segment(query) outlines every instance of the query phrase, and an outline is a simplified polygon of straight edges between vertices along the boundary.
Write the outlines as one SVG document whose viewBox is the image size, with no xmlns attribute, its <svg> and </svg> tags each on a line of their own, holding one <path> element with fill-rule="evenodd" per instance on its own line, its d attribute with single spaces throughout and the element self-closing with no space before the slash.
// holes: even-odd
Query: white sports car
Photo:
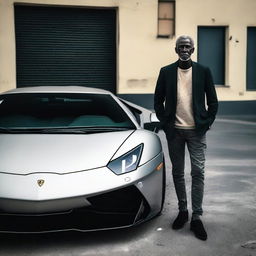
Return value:
<svg viewBox="0 0 256 256">
<path fill-rule="evenodd" d="M 33 87 L 16 89 L 0 94 L 0 232 L 42 232 L 68 230 L 81 230 L 85 231 L 109 229 L 133 226 L 150 219 L 160 213 L 163 206 L 165 191 L 165 172 L 163 152 L 159 138 L 154 132 L 146 130 L 155 126 L 154 120 L 154 114 L 150 111 L 120 99 L 108 91 L 93 88 L 71 87 Z"/>
</svg>

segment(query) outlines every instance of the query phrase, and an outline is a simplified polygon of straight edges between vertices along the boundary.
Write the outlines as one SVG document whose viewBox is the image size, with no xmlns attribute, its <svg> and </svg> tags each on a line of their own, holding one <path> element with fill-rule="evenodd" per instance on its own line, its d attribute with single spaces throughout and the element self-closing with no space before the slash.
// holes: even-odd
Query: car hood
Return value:
<svg viewBox="0 0 256 256">
<path fill-rule="evenodd" d="M 27 174 L 39 172 L 56 173 L 60 173 L 61 174 L 86 170 L 106 166 L 112 157 L 125 140 L 134 132 L 130 130 L 128 131 L 110 132 L 106 133 L 84 134 L 0 134 L 0 172 L 18 174 Z"/>
</svg>

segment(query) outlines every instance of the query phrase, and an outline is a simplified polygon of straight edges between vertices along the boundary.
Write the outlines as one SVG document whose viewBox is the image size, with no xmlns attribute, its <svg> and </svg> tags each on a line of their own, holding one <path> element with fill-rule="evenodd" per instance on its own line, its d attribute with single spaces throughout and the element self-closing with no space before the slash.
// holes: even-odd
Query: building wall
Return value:
<svg viewBox="0 0 256 256">
<path fill-rule="evenodd" d="M 159 70 L 163 66 L 169 64 L 177 59 L 174 49 L 177 36 L 187 34 L 193 37 L 197 47 L 197 27 L 205 25 L 210 26 L 227 26 L 227 43 L 226 48 L 227 52 L 226 69 L 226 85 L 221 87 L 217 87 L 218 98 L 222 101 L 251 101 L 256 100 L 256 91 L 246 91 L 246 60 L 247 26 L 256 26 L 256 20 L 255 16 L 256 6 L 256 0 L 223 0 L 219 1 L 213 0 L 176 0 L 176 35 L 172 38 L 157 38 L 157 26 L 158 4 L 158 0 L 78 0 L 74 1 L 66 0 L 0 0 L 0 91 L 16 88 L 15 32 L 14 25 L 14 3 L 42 4 L 53 5 L 68 5 L 86 7 L 118 7 L 118 24 L 117 33 L 118 37 L 117 48 L 117 93 L 121 95 L 124 94 L 142 94 L 151 95 L 154 93 L 155 85 Z M 197 50 L 196 48 L 192 59 L 197 62 Z"/>
<path fill-rule="evenodd" d="M 256 100 L 256 91 L 246 91 L 246 57 L 247 35 L 247 26 L 256 26 L 256 20 L 255 16 L 256 8 L 256 0 L 233 0 L 235 1 L 225 0 L 220 1 L 212 0 L 177 0 L 177 34 L 182 34 L 185 30 L 197 41 L 197 26 L 203 25 L 212 26 L 227 26 L 227 42 L 226 49 L 227 53 L 226 66 L 226 87 L 217 88 L 217 91 L 219 99 L 224 101 L 231 100 Z M 197 52 L 196 48 L 194 55 L 194 59 L 196 60 Z"/>
</svg>

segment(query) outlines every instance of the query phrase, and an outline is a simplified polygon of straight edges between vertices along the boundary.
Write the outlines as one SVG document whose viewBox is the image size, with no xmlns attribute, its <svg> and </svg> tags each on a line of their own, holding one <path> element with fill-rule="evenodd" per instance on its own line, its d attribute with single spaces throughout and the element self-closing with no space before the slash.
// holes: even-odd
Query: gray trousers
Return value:
<svg viewBox="0 0 256 256">
<path fill-rule="evenodd" d="M 206 135 L 198 135 L 195 130 L 175 129 L 175 136 L 171 138 L 167 137 L 170 158 L 172 165 L 172 171 L 173 179 L 178 200 L 178 206 L 180 211 L 187 211 L 187 200 L 185 180 L 184 176 L 185 158 L 185 146 L 187 145 L 190 157 L 191 165 L 192 189 L 191 188 L 192 206 L 193 216 L 196 217 L 203 214 L 202 204 L 204 191 L 204 173 L 205 161 L 206 139 Z"/>
</svg>

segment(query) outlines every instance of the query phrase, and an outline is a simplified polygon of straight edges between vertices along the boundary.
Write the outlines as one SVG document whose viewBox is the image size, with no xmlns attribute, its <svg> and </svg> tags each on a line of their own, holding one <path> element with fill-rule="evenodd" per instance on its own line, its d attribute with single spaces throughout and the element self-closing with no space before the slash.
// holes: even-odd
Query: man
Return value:
<svg viewBox="0 0 256 256">
<path fill-rule="evenodd" d="M 188 220 L 188 215 L 186 189 L 184 174 L 185 144 L 189 152 L 191 163 L 192 189 L 191 188 L 192 204 L 192 218 L 190 224 L 190 228 L 194 233 L 196 237 L 202 240 L 207 240 L 207 235 L 200 217 L 203 213 L 202 205 L 204 190 L 204 168 L 205 164 L 206 132 L 214 122 L 218 107 L 218 102 L 212 76 L 209 68 L 203 66 L 191 60 L 191 56 L 194 51 L 194 43 L 192 38 L 188 36 L 182 36 L 177 39 L 175 50 L 179 57 L 178 61 L 165 67 L 161 68 L 155 89 L 154 106 L 157 116 L 161 123 L 167 139 L 169 151 L 170 159 L 172 163 L 172 171 L 173 179 L 178 200 L 179 213 L 172 225 L 172 229 L 181 229 Z"/>
</svg>

